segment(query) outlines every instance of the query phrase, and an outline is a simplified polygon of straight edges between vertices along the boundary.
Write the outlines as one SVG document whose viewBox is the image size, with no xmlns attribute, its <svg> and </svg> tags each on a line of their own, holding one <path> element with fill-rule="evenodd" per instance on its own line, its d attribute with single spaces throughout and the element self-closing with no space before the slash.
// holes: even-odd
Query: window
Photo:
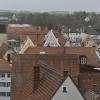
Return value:
<svg viewBox="0 0 100 100">
<path fill-rule="evenodd" d="M 10 95 L 10 92 L 0 92 L 0 96 L 7 97 L 11 96 Z"/>
<path fill-rule="evenodd" d="M 87 57 L 85 56 L 80 56 L 80 64 L 87 64 Z"/>
<path fill-rule="evenodd" d="M 10 78 L 11 76 L 11 74 L 9 73 L 7 73 L 7 77 Z"/>
<path fill-rule="evenodd" d="M 6 96 L 6 92 L 0 92 L 0 96 Z"/>
<path fill-rule="evenodd" d="M 5 73 L 1 72 L 0 71 L 0 76 L 1 78 L 5 78 Z"/>
<path fill-rule="evenodd" d="M 6 95 L 7 97 L 10 96 L 10 92 L 5 93 L 8 95 Z"/>
<path fill-rule="evenodd" d="M 6 85 L 6 87 L 10 87 L 11 86 L 11 82 L 7 82 Z"/>
<path fill-rule="evenodd" d="M 11 82 L 0 82 L 0 87 L 10 87 L 11 86 Z"/>
<path fill-rule="evenodd" d="M 63 87 L 63 93 L 67 93 L 67 87 Z"/>
<path fill-rule="evenodd" d="M 0 87 L 6 87 L 6 82 L 0 82 Z"/>
</svg>

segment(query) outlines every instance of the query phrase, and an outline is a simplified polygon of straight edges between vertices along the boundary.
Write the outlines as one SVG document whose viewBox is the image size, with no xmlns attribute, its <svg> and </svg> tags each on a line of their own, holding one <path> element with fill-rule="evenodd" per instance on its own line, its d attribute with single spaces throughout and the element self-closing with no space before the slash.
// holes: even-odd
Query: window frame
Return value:
<svg viewBox="0 0 100 100">
<path fill-rule="evenodd" d="M 5 74 L 7 73 L 1 72 L 0 73 L 0 78 L 5 78 Z"/>
<path fill-rule="evenodd" d="M 81 55 L 80 58 L 80 64 L 87 64 L 87 56 L 83 55 Z"/>
</svg>

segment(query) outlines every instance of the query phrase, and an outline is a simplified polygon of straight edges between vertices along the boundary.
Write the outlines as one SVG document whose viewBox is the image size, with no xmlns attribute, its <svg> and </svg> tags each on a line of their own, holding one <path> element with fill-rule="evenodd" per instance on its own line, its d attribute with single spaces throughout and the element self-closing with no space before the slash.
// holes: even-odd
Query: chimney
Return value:
<svg viewBox="0 0 100 100">
<path fill-rule="evenodd" d="M 66 69 L 63 73 L 63 79 L 65 80 L 66 79 L 68 75 L 68 71 Z"/>
<path fill-rule="evenodd" d="M 7 54 L 7 60 L 10 64 L 11 59 L 11 55 L 9 54 Z"/>
<path fill-rule="evenodd" d="M 40 81 L 40 68 L 37 64 L 37 66 L 34 66 L 34 91 L 38 88 Z"/>
</svg>

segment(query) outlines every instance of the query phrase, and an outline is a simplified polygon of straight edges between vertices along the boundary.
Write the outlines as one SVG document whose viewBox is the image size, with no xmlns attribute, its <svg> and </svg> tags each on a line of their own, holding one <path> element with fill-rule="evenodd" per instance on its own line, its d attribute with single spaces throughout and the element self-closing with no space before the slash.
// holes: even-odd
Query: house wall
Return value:
<svg viewBox="0 0 100 100">
<path fill-rule="evenodd" d="M 66 70 L 70 71 L 68 72 L 71 73 L 72 76 L 78 76 L 79 74 L 79 56 L 75 55 L 70 55 L 72 54 L 68 55 L 64 55 L 60 54 L 62 55 L 52 54 L 27 54 L 23 55 L 18 55 L 15 60 L 17 61 L 13 61 L 13 66 L 17 66 L 16 69 L 16 71 L 21 69 L 23 71 L 25 70 L 26 71 L 30 69 L 31 72 L 34 64 L 35 66 L 36 62 L 40 61 L 45 63 L 52 67 L 54 67 L 60 71 L 62 72 L 62 71 Z M 22 59 L 21 62 L 16 60 L 18 59 Z M 23 64 L 23 68 L 22 66 Z"/>
<path fill-rule="evenodd" d="M 1 84 L 0 84 L 0 100 L 10 100 L 10 96 L 7 96 L 7 94 L 6 94 L 6 96 L 1 96 L 1 92 L 6 92 L 7 93 L 7 92 L 11 92 L 11 87 L 10 86 L 7 86 L 7 82 L 10 82 L 11 85 L 11 77 L 7 77 L 7 75 L 8 73 L 4 73 L 5 74 L 5 77 L 2 77 L 0 76 L 0 82 L 5 82 L 6 83 L 6 86 L 1 86 Z M 1 73 L 1 72 L 0 72 Z M 1 74 L 0 75 L 1 75 Z"/>
<path fill-rule="evenodd" d="M 73 83 L 71 79 L 68 77 L 60 87 L 52 98 L 51 100 L 85 100 L 80 93 L 76 87 Z M 66 87 L 67 92 L 63 92 L 63 87 Z"/>
<path fill-rule="evenodd" d="M 40 52 L 45 52 L 47 54 L 74 54 L 83 55 L 87 57 L 87 64 L 98 66 L 98 64 L 95 50 L 94 48 L 90 48 L 80 47 L 64 47 L 66 48 L 62 47 L 54 47 L 56 48 L 50 47 L 38 47 L 34 48 L 30 48 L 26 50 L 25 54 L 40 54 Z"/>
<path fill-rule="evenodd" d="M 96 89 L 100 89 L 100 74 L 99 73 L 97 74 L 81 74 L 79 77 L 79 84 L 80 88 L 87 88 L 88 90 L 88 88 L 92 89 L 90 88 Z"/>
</svg>

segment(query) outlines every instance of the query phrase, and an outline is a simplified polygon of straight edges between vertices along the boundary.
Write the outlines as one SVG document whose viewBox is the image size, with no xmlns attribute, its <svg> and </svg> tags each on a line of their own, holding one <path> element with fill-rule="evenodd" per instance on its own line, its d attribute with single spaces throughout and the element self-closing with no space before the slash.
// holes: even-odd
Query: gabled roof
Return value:
<svg viewBox="0 0 100 100">
<path fill-rule="evenodd" d="M 62 77 L 60 73 L 57 73 L 59 72 L 54 69 L 49 67 L 50 66 L 45 65 L 41 64 L 43 65 L 40 64 L 41 67 L 43 71 L 42 73 L 44 73 L 45 77 L 42 79 L 38 88 L 36 91 L 33 91 L 35 92 L 28 97 L 27 96 L 27 100 L 51 100 L 51 98 L 54 94 L 58 88 L 62 83 Z"/>
<path fill-rule="evenodd" d="M 25 81 L 25 71 L 24 73 L 22 72 L 26 69 L 21 70 L 23 71 L 20 71 L 21 69 L 18 71 L 19 72 L 15 74 L 20 75 L 21 78 L 24 74 L 24 76 L 23 80 L 20 80 L 19 84 L 20 86 L 18 88 L 14 87 L 16 88 L 15 91 L 12 91 L 12 100 L 53 100 L 51 99 L 57 91 L 64 81 L 63 78 L 63 74 L 57 70 L 53 67 L 48 65 L 49 64 L 46 64 L 43 62 L 38 61 L 37 64 L 40 68 L 40 82 L 38 88 L 34 91 L 33 87 L 34 81 L 33 83 L 34 77 L 34 72 L 31 73 L 31 71 L 29 75 L 26 73 L 27 76 L 26 77 L 28 77 Z M 16 78 L 15 82 L 17 86 L 18 85 L 17 82 L 18 81 Z M 29 72 L 28 68 L 29 69 L 31 67 L 27 66 L 27 71 Z M 17 69 L 17 68 L 18 67 L 14 68 Z M 22 63 L 21 61 L 20 63 Z M 24 68 L 24 66 L 22 67 Z M 69 78 L 68 76 L 67 78 Z M 13 88 L 12 90 L 14 90 Z"/>
<path fill-rule="evenodd" d="M 20 52 L 18 53 L 22 54 L 30 47 L 35 47 L 34 43 L 32 41 L 28 35 L 24 45 L 22 47 Z"/>
<path fill-rule="evenodd" d="M 44 45 L 42 46 L 47 47 L 47 46 L 54 47 L 60 47 L 60 45 L 57 39 L 53 33 L 51 29 L 47 34 L 45 38 L 46 39 Z"/>
<path fill-rule="evenodd" d="M 10 55 L 17 53 L 13 50 L 15 49 L 9 48 L 5 53 L 3 56 L 4 59 L 7 60 L 7 55 L 10 54 L 12 54 Z"/>
<path fill-rule="evenodd" d="M 34 78 L 34 72 L 31 73 L 31 71 L 29 75 L 26 73 L 25 72 L 24 75 L 25 77 L 25 74 L 27 75 L 26 77 L 29 77 L 29 78 L 25 80 L 25 78 L 23 80 L 22 79 L 20 84 L 19 82 L 20 88 L 13 87 L 12 95 L 11 99 L 14 100 L 50 100 L 50 99 L 55 92 L 62 82 L 62 79 L 61 74 L 57 73 L 58 72 L 51 68 L 48 68 L 48 66 L 38 63 L 38 64 L 40 67 L 40 74 L 41 76 L 40 83 L 37 89 L 34 91 L 33 86 L 34 88 L 33 84 L 34 86 L 34 80 L 33 82 Z M 19 74 L 21 78 L 23 74 L 21 73 L 23 72 L 19 73 Z M 27 71 L 29 71 L 29 68 L 31 67 L 27 67 Z M 15 86 L 19 84 L 15 83 Z M 17 79 L 14 81 L 17 82 Z"/>
<path fill-rule="evenodd" d="M 76 85 L 71 77 L 68 75 L 66 79 L 63 81 L 61 85 L 58 89 L 54 95 L 51 100 L 59 100 L 57 99 L 62 100 L 66 100 L 66 98 L 69 100 L 85 100 L 85 99 L 81 93 Z M 63 88 L 66 88 L 66 91 L 63 90 Z"/>
</svg>

